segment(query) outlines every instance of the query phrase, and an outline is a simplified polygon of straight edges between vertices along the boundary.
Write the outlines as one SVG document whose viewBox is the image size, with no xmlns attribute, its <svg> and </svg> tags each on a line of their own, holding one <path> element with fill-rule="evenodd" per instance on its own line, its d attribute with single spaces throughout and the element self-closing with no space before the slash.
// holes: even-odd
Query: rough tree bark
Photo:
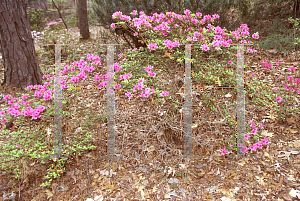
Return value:
<svg viewBox="0 0 300 201">
<path fill-rule="evenodd" d="M 88 22 L 87 7 L 87 0 L 78 0 L 78 12 L 79 24 L 80 34 L 82 38 L 80 39 L 88 39 L 90 38 Z"/>
<path fill-rule="evenodd" d="M 27 16 L 26 9 L 26 5 L 24 0 L 0 0 L 0 31 L 1 53 L 3 58 L 4 70 L 4 82 L 0 84 L 8 87 L 12 87 L 21 89 L 25 90 L 28 85 L 35 85 L 42 84 L 42 78 L 43 74 L 39 67 L 38 62 L 30 29 L 30 25 Z"/>
<path fill-rule="evenodd" d="M 294 0 L 293 5 L 293 14 L 294 18 L 299 18 L 300 16 L 300 11 L 299 13 L 300 7 L 300 0 Z"/>
</svg>

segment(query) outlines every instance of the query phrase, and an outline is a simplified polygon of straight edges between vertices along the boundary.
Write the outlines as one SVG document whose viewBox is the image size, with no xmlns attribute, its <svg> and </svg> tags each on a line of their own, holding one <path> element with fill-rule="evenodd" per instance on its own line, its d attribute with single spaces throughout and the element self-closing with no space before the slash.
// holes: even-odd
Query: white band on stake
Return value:
<svg viewBox="0 0 300 201">
<path fill-rule="evenodd" d="M 115 103 L 114 82 L 114 75 L 113 77 L 114 69 L 114 46 L 112 45 L 108 45 L 107 48 L 108 48 L 107 53 L 107 70 L 109 77 L 108 76 L 107 87 L 107 155 L 111 157 L 112 156 L 114 155 L 115 141 L 115 133 L 114 129 L 115 123 L 114 117 L 115 113 Z"/>
<path fill-rule="evenodd" d="M 191 45 L 189 44 L 190 45 L 185 45 L 185 78 L 184 83 L 185 81 L 184 92 L 184 106 L 183 110 L 184 116 L 184 157 L 190 157 L 192 154 L 192 143 L 193 139 L 192 132 L 192 100 L 191 93 L 192 95 L 191 76 Z"/>
<path fill-rule="evenodd" d="M 53 140 L 54 146 L 54 155 L 49 157 L 55 160 L 54 161 L 61 158 L 62 156 L 62 102 L 61 75 L 61 46 L 64 45 L 69 45 L 67 44 L 45 44 L 48 45 L 55 45 L 55 65 L 54 86 L 54 135 L 54 142 Z M 48 158 L 49 156 L 45 157 Z M 67 158 L 69 157 L 64 157 Z"/>
<path fill-rule="evenodd" d="M 102 45 L 107 45 L 107 72 L 108 76 L 107 85 L 107 155 L 105 156 L 99 156 L 99 158 L 109 158 L 118 157 L 123 158 L 123 156 L 117 156 L 115 153 L 115 103 L 114 82 L 114 45 L 124 45 L 122 44 L 99 44 Z"/>
<path fill-rule="evenodd" d="M 62 99 L 61 80 L 61 44 L 56 44 L 55 47 L 55 84 L 54 82 L 55 90 L 55 98 L 54 102 L 55 106 L 54 123 L 55 128 L 54 129 L 54 158 L 60 158 L 62 154 Z"/>
<path fill-rule="evenodd" d="M 243 157 L 245 155 L 244 152 L 245 143 L 244 139 L 245 127 L 245 103 L 244 86 L 245 82 L 244 81 L 244 72 L 245 74 L 244 65 L 244 46 L 241 44 L 238 45 L 237 54 L 237 104 L 237 154 L 239 158 Z"/>
</svg>

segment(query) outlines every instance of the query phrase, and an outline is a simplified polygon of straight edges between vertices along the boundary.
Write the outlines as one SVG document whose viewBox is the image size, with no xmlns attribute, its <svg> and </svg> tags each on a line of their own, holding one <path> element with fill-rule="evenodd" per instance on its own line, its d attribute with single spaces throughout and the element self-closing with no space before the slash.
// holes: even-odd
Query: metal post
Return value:
<svg viewBox="0 0 300 201">
<path fill-rule="evenodd" d="M 211 88 L 209 89 L 216 88 L 237 88 L 237 118 L 236 116 L 237 124 L 236 128 L 237 136 L 237 144 L 238 148 L 237 150 L 239 158 L 244 157 L 244 148 L 245 144 L 244 140 L 245 126 L 245 100 L 244 83 L 245 85 L 244 78 L 245 74 L 244 65 L 244 44 L 230 44 L 233 45 L 237 45 L 238 47 L 237 54 L 240 54 L 241 56 L 237 58 L 237 86 L 229 87 L 215 86 L 211 86 L 199 87 L 202 88 Z M 185 88 L 184 94 L 185 92 L 184 110 L 183 108 L 184 114 L 184 156 L 178 156 L 181 157 L 198 158 L 201 156 L 193 156 L 192 153 L 192 103 L 191 91 L 193 87 L 191 85 L 191 45 L 201 45 L 199 44 L 184 44 L 185 46 L 185 84 L 184 88 Z"/>
<path fill-rule="evenodd" d="M 115 102 L 114 81 L 114 45 L 124 45 L 122 44 L 99 44 L 102 45 L 107 45 L 108 50 L 107 51 L 107 70 L 108 74 L 107 89 L 107 155 L 105 156 L 99 156 L 99 158 L 104 158 L 108 157 L 109 158 L 116 157 L 115 152 L 114 154 L 115 148 L 115 129 L 114 131 L 115 123 Z M 119 157 L 123 158 L 123 155 Z"/>
<path fill-rule="evenodd" d="M 245 86 L 244 78 L 245 74 L 244 67 L 244 46 L 240 44 L 238 46 L 237 53 L 238 55 L 242 55 L 237 57 L 237 153 L 239 158 L 244 157 L 244 151 L 245 143 L 244 139 L 245 127 L 245 99 L 244 84 Z"/>
<path fill-rule="evenodd" d="M 190 157 L 192 154 L 192 137 L 193 139 L 192 132 L 192 99 L 191 95 L 192 91 L 191 84 L 191 45 L 189 44 L 190 45 L 185 45 L 185 79 L 184 94 L 184 98 L 185 98 L 183 111 L 184 115 L 184 157 Z"/>
<path fill-rule="evenodd" d="M 55 96 L 54 105 L 55 103 L 55 109 L 54 122 L 55 126 L 54 131 L 54 150 L 55 148 L 54 154 L 55 158 L 60 158 L 62 153 L 62 104 L 62 99 L 61 80 L 61 45 L 56 43 L 55 48 L 55 77 L 56 77 L 54 86 L 56 91 Z"/>
<path fill-rule="evenodd" d="M 45 44 L 48 45 L 55 45 L 55 67 L 54 86 L 55 90 L 54 92 L 55 96 L 54 105 L 55 105 L 54 114 L 54 156 L 49 156 L 55 160 L 56 160 L 62 157 L 62 99 L 61 78 L 61 45 L 69 45 L 67 44 Z"/>
</svg>

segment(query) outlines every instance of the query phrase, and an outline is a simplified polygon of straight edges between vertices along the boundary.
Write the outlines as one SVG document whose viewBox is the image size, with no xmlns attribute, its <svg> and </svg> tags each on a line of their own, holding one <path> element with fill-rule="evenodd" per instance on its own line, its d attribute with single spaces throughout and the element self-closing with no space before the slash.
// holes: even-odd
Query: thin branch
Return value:
<svg viewBox="0 0 300 201">
<path fill-rule="evenodd" d="M 56 5 L 54 1 L 55 0 L 52 0 L 53 5 L 54 5 L 58 12 L 60 17 L 62 20 L 67 30 L 68 30 L 67 24 L 65 22 L 60 12 L 58 7 Z"/>
</svg>

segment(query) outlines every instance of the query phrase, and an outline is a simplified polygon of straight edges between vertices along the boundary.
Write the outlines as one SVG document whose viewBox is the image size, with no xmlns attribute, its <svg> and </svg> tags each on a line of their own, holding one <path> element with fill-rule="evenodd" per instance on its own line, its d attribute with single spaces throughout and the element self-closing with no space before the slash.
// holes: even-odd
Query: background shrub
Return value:
<svg viewBox="0 0 300 201">
<path fill-rule="evenodd" d="M 41 9 L 28 8 L 27 10 L 27 14 L 29 22 L 31 27 L 31 31 L 35 30 L 36 31 L 41 31 L 43 30 L 45 25 L 44 14 L 43 10 Z"/>
</svg>

